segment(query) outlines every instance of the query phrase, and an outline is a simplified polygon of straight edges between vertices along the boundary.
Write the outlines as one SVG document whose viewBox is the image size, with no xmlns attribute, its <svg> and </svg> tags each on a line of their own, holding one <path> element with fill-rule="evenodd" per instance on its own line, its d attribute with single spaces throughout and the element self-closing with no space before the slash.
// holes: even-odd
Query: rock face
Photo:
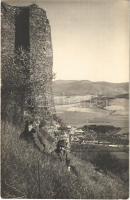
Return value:
<svg viewBox="0 0 130 200">
<path fill-rule="evenodd" d="M 1 25 L 2 31 L 1 37 L 2 39 L 1 43 L 2 70 L 2 118 L 5 118 L 14 122 L 20 121 L 25 117 L 39 117 L 51 123 L 52 117 L 55 111 L 53 98 L 52 91 L 52 86 L 53 72 L 52 74 L 53 57 L 51 37 L 51 31 L 48 19 L 45 11 L 34 4 L 26 7 L 20 7 L 12 6 L 2 3 L 1 9 L 2 17 L 2 21 Z"/>
</svg>

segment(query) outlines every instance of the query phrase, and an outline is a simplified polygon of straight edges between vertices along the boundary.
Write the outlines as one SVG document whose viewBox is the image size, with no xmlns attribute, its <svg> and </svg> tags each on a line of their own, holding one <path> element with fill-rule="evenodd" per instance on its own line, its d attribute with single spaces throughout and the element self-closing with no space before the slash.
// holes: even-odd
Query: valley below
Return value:
<svg viewBox="0 0 130 200">
<path fill-rule="evenodd" d="M 128 123 L 129 125 L 128 117 L 129 111 L 128 107 L 129 103 L 128 95 L 113 96 L 97 95 L 88 94 L 83 96 L 75 95 L 71 96 L 67 95 L 68 96 L 55 96 L 56 111 L 58 116 L 68 125 L 71 127 L 72 133 L 72 153 L 76 156 L 85 161 L 90 161 L 95 167 L 99 172 L 109 173 L 109 172 L 115 175 L 123 180 L 126 185 L 128 183 L 129 149 L 129 132 Z"/>
</svg>

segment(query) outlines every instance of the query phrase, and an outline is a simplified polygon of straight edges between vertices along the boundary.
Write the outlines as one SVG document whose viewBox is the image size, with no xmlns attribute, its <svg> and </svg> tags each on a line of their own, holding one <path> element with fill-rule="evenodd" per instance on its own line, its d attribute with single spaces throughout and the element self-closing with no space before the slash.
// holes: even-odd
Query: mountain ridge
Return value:
<svg viewBox="0 0 130 200">
<path fill-rule="evenodd" d="M 59 96 L 63 95 L 68 96 L 73 96 L 80 95 L 78 96 L 89 95 L 93 95 L 95 94 L 100 95 L 98 94 L 109 96 L 113 96 L 123 94 L 128 94 L 129 83 L 127 82 L 119 83 L 115 83 L 103 81 L 97 81 L 95 82 L 87 80 L 55 80 L 53 83 L 53 89 L 54 95 Z"/>
</svg>

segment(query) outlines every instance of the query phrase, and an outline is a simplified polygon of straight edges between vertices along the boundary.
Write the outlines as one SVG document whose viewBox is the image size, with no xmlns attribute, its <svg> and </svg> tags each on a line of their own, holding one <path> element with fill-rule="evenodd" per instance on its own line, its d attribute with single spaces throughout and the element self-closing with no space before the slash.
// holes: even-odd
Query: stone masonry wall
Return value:
<svg viewBox="0 0 130 200">
<path fill-rule="evenodd" d="M 45 11 L 34 4 L 29 6 L 29 45 L 30 43 L 29 49 L 22 49 L 27 52 L 26 59 L 22 62 L 22 58 L 21 54 L 17 54 L 15 41 L 16 37 L 16 24 L 15 22 L 16 18 L 16 14 L 18 15 L 24 7 L 18 7 L 12 6 L 2 3 L 1 9 L 2 15 L 2 22 L 1 26 L 2 30 L 2 75 L 2 103 L 6 108 L 10 107 L 9 113 L 16 113 L 19 109 L 18 115 L 22 115 L 24 119 L 24 114 L 29 115 L 29 114 L 35 117 L 39 117 L 48 120 L 50 123 L 54 110 L 54 105 L 52 91 L 52 74 L 53 58 L 51 36 L 51 31 L 48 19 Z M 17 76 L 17 71 L 19 74 L 19 70 L 15 70 L 13 65 L 16 60 L 16 66 L 21 68 L 22 68 L 22 63 L 25 63 L 28 71 L 29 76 L 28 77 L 30 85 L 29 86 L 29 90 L 26 90 L 26 86 L 23 91 L 22 88 L 24 86 L 20 86 L 21 77 Z M 18 84 L 15 84 L 15 87 L 13 87 L 14 79 L 19 79 Z M 3 115 L 7 113 L 6 109 L 3 109 Z M 8 92 L 8 100 L 6 103 L 5 99 Z M 15 108 L 8 106 L 12 104 L 14 105 L 16 104 Z M 8 61 L 9 58 L 12 61 Z M 21 63 L 18 66 L 17 63 Z M 31 106 L 31 112 L 29 111 Z M 23 69 L 22 73 L 25 71 Z M 12 116 L 10 117 L 14 120 Z"/>
<path fill-rule="evenodd" d="M 42 110 L 41 114 L 45 115 L 50 116 L 54 109 L 53 105 L 52 94 L 52 75 L 53 55 L 52 48 L 51 35 L 51 31 L 50 27 L 49 22 L 46 16 L 46 12 L 42 9 L 38 8 L 36 5 L 32 5 L 30 11 L 30 43 L 31 49 L 30 49 L 33 62 L 33 67 L 34 73 L 32 73 L 32 80 L 36 79 L 35 80 L 35 81 L 39 80 L 38 84 L 37 82 L 37 87 L 35 87 L 35 104 L 39 106 L 36 107 L 38 114 Z"/>
</svg>

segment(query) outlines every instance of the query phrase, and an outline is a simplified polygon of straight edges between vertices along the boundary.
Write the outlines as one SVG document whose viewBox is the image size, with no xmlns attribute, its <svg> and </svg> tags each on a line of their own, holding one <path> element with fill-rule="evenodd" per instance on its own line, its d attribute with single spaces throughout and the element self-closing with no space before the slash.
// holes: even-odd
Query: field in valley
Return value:
<svg viewBox="0 0 130 200">
<path fill-rule="evenodd" d="M 63 119 L 66 123 L 71 125 L 74 126 L 80 126 L 88 124 L 109 124 L 115 126 L 117 126 L 128 129 L 128 101 L 127 99 L 123 99 L 122 101 L 118 99 L 116 99 L 112 101 L 110 106 L 108 106 L 104 109 L 103 109 L 96 107 L 82 107 L 80 103 L 76 103 L 64 105 L 56 105 L 56 109 L 57 115 Z"/>
<path fill-rule="evenodd" d="M 57 115 L 61 118 L 68 124 L 74 127 L 80 128 L 86 125 L 87 126 L 96 125 L 97 127 L 102 126 L 112 126 L 119 129 L 120 130 L 116 132 L 117 137 L 119 135 L 123 136 L 125 133 L 128 139 L 128 135 L 129 130 L 128 125 L 128 99 L 126 98 L 114 98 L 110 100 L 109 104 L 110 105 L 103 108 L 96 106 L 91 105 L 79 102 L 76 103 L 57 105 L 56 106 Z M 76 156 L 83 160 L 91 162 L 99 171 L 104 172 L 109 172 L 119 177 L 127 184 L 128 184 L 128 166 L 129 159 L 128 146 L 121 145 L 115 148 L 105 144 L 100 145 L 98 144 L 79 144 L 77 143 L 73 145 L 72 150 L 75 156 Z M 76 96 L 75 99 L 77 98 Z M 82 96 L 81 99 L 83 98 Z"/>
</svg>

